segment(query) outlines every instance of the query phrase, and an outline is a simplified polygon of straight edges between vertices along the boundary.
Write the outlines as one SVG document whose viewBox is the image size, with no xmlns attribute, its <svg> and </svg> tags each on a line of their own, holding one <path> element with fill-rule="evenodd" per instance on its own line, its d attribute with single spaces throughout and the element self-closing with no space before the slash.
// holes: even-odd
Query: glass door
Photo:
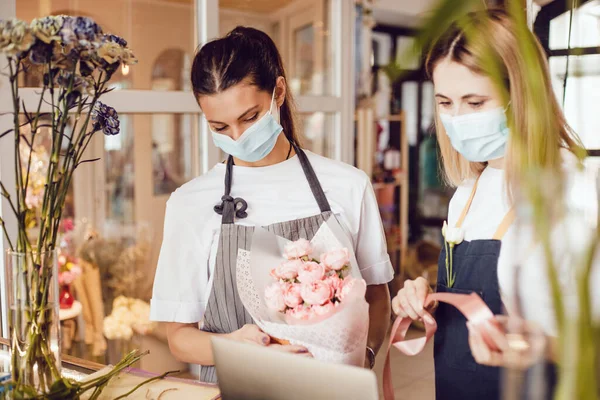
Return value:
<svg viewBox="0 0 600 400">
<path fill-rule="evenodd" d="M 0 18 L 16 17 L 28 21 L 44 15 L 62 14 L 92 17 L 107 32 L 125 37 L 139 61 L 137 65 L 119 70 L 111 80 L 114 90 L 103 97 L 103 102 L 119 111 L 121 133 L 114 137 L 97 136 L 88 148 L 86 158 L 100 158 L 99 162 L 83 164 L 74 176 L 72 200 L 68 203 L 74 220 L 88 223 L 95 235 L 103 239 L 97 250 L 115 247 L 119 252 L 104 251 L 102 260 L 95 261 L 98 285 L 102 294 L 99 314 L 91 318 L 84 307 L 85 324 L 78 326 L 83 348 L 70 354 L 107 362 L 97 356 L 105 354 L 103 324 L 112 311 L 112 300 L 121 294 L 149 301 L 161 241 L 166 201 L 174 190 L 188 180 L 205 172 L 222 159 L 220 152 L 212 143 L 206 124 L 191 92 L 189 77 L 191 62 L 198 46 L 242 24 L 257 27 L 272 35 L 284 56 L 299 111 L 305 146 L 318 153 L 353 164 L 353 86 L 352 43 L 353 3 L 346 0 L 290 0 L 286 1 L 198 0 L 109 0 L 102 2 L 86 0 L 6 0 L 0 3 Z M 170 356 L 161 327 L 151 335 L 142 335 L 142 347 L 153 349 L 141 367 L 150 370 L 181 369 Z M 0 147 L 0 175 L 9 187 L 15 159 L 9 146 Z M 9 86 L 0 76 L 0 131 L 10 128 L 10 117 L 1 115 L 11 110 L 6 91 Z M 39 83 L 26 81 L 21 91 L 27 109 L 35 109 Z M 140 256 L 125 263 L 117 261 L 125 248 Z M 2 312 L 2 334 L 7 335 L 6 315 Z M 7 229 L 14 231 L 17 223 L 7 219 Z M 0 213 L 7 215 L 8 204 L 1 202 Z M 5 305 L 3 289 L 0 293 L 0 305 Z M 0 284 L 4 284 L 3 268 L 0 272 Z"/>
<path fill-rule="evenodd" d="M 104 331 L 104 322 L 112 311 L 112 300 L 121 295 L 145 301 L 150 299 L 155 268 L 161 241 L 166 201 L 174 190 L 185 182 L 202 173 L 203 160 L 206 156 L 199 130 L 200 111 L 191 92 L 189 72 L 195 49 L 205 34 L 195 0 L 112 0 L 102 3 L 83 0 L 7 0 L 0 5 L 0 18 L 15 17 L 28 22 L 40 16 L 62 14 L 92 17 L 106 32 L 124 37 L 140 62 L 136 66 L 119 69 L 111 81 L 113 91 L 103 96 L 102 101 L 118 110 L 121 130 L 119 135 L 109 137 L 98 134 L 88 148 L 86 159 L 101 159 L 94 163 L 83 164 L 74 175 L 72 202 L 68 203 L 72 218 L 100 240 L 77 252 L 82 265 L 94 253 L 94 262 L 89 262 L 97 276 L 86 278 L 86 285 L 93 280 L 97 297 L 83 306 L 83 311 L 77 319 L 80 335 L 73 334 L 71 347 L 62 349 L 74 355 L 103 362 L 111 362 L 111 336 Z M 151 348 L 154 355 L 145 360 L 143 368 L 160 371 L 168 364 L 180 368 L 169 355 L 168 346 L 156 335 L 136 335 L 145 348 Z M 35 109 L 39 83 L 25 79 L 20 90 L 27 109 Z M 3 146 L 0 156 L 0 171 L 3 180 L 15 173 L 9 146 Z M 0 113 L 12 111 L 9 103 L 0 102 Z M 91 289 L 82 286 L 75 291 L 86 293 L 78 299 L 87 298 Z M 2 132 L 9 127 L 10 121 L 3 118 L 0 122 Z M 163 356 L 164 364 L 156 363 L 151 358 Z M 6 319 L 3 312 L 3 334 L 6 335 Z M 0 90 L 9 87 L 2 82 Z M 116 249 L 111 254 L 104 249 Z M 3 216 L 7 209 L 2 203 Z M 121 354 L 114 354 L 114 359 L 120 358 Z M 1 270 L 0 282 L 5 275 Z"/>
<path fill-rule="evenodd" d="M 223 0 L 219 2 L 218 19 L 207 21 L 208 30 L 224 35 L 239 25 L 249 26 L 262 30 L 271 36 L 279 48 L 286 66 L 290 86 L 296 100 L 303 143 L 306 148 L 316 153 L 350 163 L 354 161 L 352 117 L 353 118 L 353 95 L 352 36 L 352 25 L 354 9 L 352 2 L 341 0 L 295 0 L 265 1 Z"/>
</svg>

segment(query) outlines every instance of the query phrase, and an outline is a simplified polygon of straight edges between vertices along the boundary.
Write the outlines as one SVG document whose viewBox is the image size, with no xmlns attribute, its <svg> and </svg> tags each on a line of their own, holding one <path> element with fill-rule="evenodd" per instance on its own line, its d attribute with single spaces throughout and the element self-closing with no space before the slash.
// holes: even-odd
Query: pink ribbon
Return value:
<svg viewBox="0 0 600 400">
<path fill-rule="evenodd" d="M 395 400 L 392 381 L 390 361 L 390 354 L 392 346 L 409 356 L 413 356 L 419 354 L 424 348 L 426 344 L 433 336 L 437 328 L 436 321 L 431 318 L 434 322 L 430 324 L 423 320 L 425 327 L 425 336 L 409 340 L 405 340 L 406 334 L 413 321 L 409 318 L 397 318 L 392 327 L 385 362 L 383 380 L 384 400 Z M 443 302 L 451 305 L 458 309 L 466 318 L 469 321 L 475 324 L 494 319 L 494 315 L 482 299 L 475 293 L 468 294 L 436 293 L 428 295 L 424 304 L 429 304 L 435 301 Z M 490 347 L 496 347 L 494 343 L 484 331 L 481 331 L 483 338 Z"/>
</svg>

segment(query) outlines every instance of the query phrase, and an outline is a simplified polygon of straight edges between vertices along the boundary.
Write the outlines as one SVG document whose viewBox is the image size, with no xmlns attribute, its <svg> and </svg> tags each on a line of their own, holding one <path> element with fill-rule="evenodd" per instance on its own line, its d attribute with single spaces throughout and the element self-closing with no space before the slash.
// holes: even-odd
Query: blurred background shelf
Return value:
<svg viewBox="0 0 600 400">
<path fill-rule="evenodd" d="M 405 130 L 405 117 L 403 111 L 396 114 L 386 114 L 378 113 L 374 104 L 364 104 L 357 109 L 355 119 L 357 136 L 356 145 L 356 156 L 357 166 L 372 177 L 374 190 L 379 204 L 382 220 L 387 239 L 388 251 L 397 276 L 403 276 L 402 268 L 408 244 L 409 169 L 409 160 L 407 136 Z M 380 118 L 375 115 L 385 115 Z"/>
</svg>

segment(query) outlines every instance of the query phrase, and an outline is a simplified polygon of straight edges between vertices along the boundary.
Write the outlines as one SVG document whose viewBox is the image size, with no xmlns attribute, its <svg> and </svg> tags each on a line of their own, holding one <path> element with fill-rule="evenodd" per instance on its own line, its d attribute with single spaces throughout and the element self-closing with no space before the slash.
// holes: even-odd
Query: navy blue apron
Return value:
<svg viewBox="0 0 600 400">
<path fill-rule="evenodd" d="M 453 306 L 440 302 L 435 316 L 438 326 L 434 339 L 435 378 L 436 384 L 436 400 L 463 400 L 478 399 L 493 400 L 500 399 L 500 368 L 484 366 L 476 363 L 471 353 L 468 341 L 468 331 L 465 317 Z M 474 292 L 480 296 L 495 315 L 502 313 L 502 304 L 497 275 L 498 260 L 501 247 L 501 240 L 515 218 L 514 210 L 511 209 L 504 218 L 491 240 L 464 241 L 453 248 L 453 272 L 456 278 L 453 287 L 448 287 L 445 262 L 446 254 L 445 249 L 442 250 L 438 263 L 438 277 L 437 292 L 468 294 Z M 460 228 L 469 210 L 476 192 L 478 180 L 476 181 L 469 199 L 455 227 Z"/>
</svg>

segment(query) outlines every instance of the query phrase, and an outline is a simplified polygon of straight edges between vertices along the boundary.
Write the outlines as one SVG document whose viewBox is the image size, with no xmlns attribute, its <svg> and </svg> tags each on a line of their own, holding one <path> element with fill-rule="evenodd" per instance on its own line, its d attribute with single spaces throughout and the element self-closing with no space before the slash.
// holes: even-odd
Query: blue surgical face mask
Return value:
<svg viewBox="0 0 600 400">
<path fill-rule="evenodd" d="M 506 145 L 509 134 L 509 130 L 504 108 L 501 107 L 487 111 L 479 112 L 456 116 L 440 113 L 440 118 L 453 147 L 468 160 L 472 162 L 485 162 L 504 157 Z"/>
<path fill-rule="evenodd" d="M 273 149 L 279 136 L 283 129 L 279 122 L 279 113 L 278 108 L 274 102 L 275 89 L 274 89 L 269 111 L 257 121 L 245 130 L 243 134 L 236 140 L 233 139 L 226 135 L 216 132 L 211 129 L 214 144 L 228 154 L 246 162 L 256 162 L 266 157 Z"/>
</svg>

